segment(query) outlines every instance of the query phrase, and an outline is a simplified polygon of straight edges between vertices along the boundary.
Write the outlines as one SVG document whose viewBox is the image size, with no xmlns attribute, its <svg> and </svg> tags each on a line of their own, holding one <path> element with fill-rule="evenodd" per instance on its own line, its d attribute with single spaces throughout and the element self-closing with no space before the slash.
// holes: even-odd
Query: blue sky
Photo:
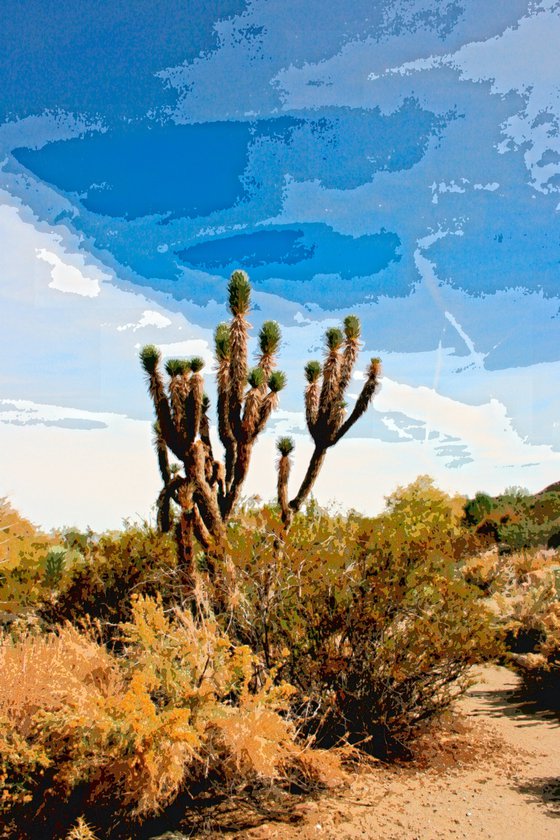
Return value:
<svg viewBox="0 0 560 840">
<path fill-rule="evenodd" d="M 274 434 L 289 431 L 297 440 L 295 472 L 303 470 L 308 449 L 302 414 L 303 361 L 320 353 L 323 330 L 352 310 L 363 322 L 363 364 L 372 354 L 383 357 L 385 383 L 372 408 L 346 441 L 333 450 L 317 488 L 318 499 L 374 512 L 393 488 L 427 471 L 449 491 L 500 490 L 515 483 L 537 491 L 560 473 L 560 425 L 556 388 L 560 371 L 560 73 L 556 46 L 560 41 L 560 2 L 549 0 L 489 4 L 480 0 L 339 0 L 218 0 L 214 2 L 78 0 L 54 3 L 2 3 L 0 32 L 0 217 L 4 369 L 0 376 L 0 443 L 4 459 L 1 490 L 37 523 L 114 527 L 126 516 L 147 516 L 159 483 L 150 449 L 150 407 L 137 363 L 138 345 L 154 341 L 166 355 L 200 352 L 211 362 L 211 330 L 224 316 L 225 281 L 233 268 L 244 267 L 254 282 L 253 326 L 272 316 L 284 327 L 282 361 L 290 383 L 256 460 L 246 491 L 270 498 L 274 484 Z"/>
</svg>

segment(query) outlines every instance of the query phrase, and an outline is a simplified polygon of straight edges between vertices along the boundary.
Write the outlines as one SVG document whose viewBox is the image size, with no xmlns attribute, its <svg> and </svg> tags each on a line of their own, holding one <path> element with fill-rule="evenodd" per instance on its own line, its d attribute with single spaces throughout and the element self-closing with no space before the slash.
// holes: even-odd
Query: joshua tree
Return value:
<svg viewBox="0 0 560 840">
<path fill-rule="evenodd" d="M 218 325 L 215 332 L 218 396 L 218 431 L 225 453 L 225 465 L 214 458 L 208 419 L 209 399 L 204 393 L 202 374 L 203 360 L 198 358 L 188 360 L 170 359 L 164 367 L 169 378 L 166 386 L 160 368 L 160 352 L 151 344 L 141 350 L 140 359 L 148 378 L 149 389 L 156 411 L 155 444 L 164 485 L 158 499 L 158 524 L 162 531 L 171 528 L 171 499 L 179 505 L 181 512 L 176 528 L 180 567 L 189 586 L 193 584 L 193 555 L 195 537 L 207 552 L 209 571 L 213 573 L 213 557 L 225 542 L 225 526 L 238 500 L 249 466 L 251 453 L 257 437 L 278 404 L 278 394 L 286 382 L 284 374 L 276 370 L 276 355 L 281 339 L 279 325 L 269 320 L 260 330 L 258 366 L 248 369 L 248 314 L 250 306 L 250 286 L 246 273 L 238 271 L 232 274 L 228 288 L 231 322 Z M 168 455 L 169 449 L 182 465 L 185 472 L 173 474 Z"/>
<path fill-rule="evenodd" d="M 305 403 L 307 427 L 315 445 L 305 476 L 295 497 L 288 502 L 288 482 L 291 464 L 290 457 L 294 444 L 292 438 L 281 438 L 276 445 L 280 455 L 278 463 L 278 500 L 284 525 L 288 528 L 294 515 L 300 508 L 309 495 L 322 466 L 328 449 L 337 443 L 364 413 L 375 393 L 380 374 L 380 360 L 376 358 L 370 360 L 363 386 L 352 411 L 346 418 L 345 393 L 349 384 L 359 351 L 360 323 L 356 316 L 350 315 L 344 319 L 344 332 L 337 328 L 331 328 L 326 331 L 326 356 L 323 366 L 317 361 L 309 361 L 304 369 L 307 382 L 305 392 Z"/>
<path fill-rule="evenodd" d="M 154 345 L 145 346 L 140 354 L 157 416 L 154 440 L 164 486 L 158 498 L 158 525 L 163 531 L 171 528 L 171 500 L 175 501 L 182 511 L 175 526 L 179 555 L 179 564 L 188 587 L 194 586 L 193 567 L 195 537 L 205 550 L 210 576 L 214 576 L 214 557 L 225 548 L 226 525 L 233 512 L 247 474 L 254 444 L 278 403 L 278 394 L 287 383 L 284 374 L 276 369 L 276 357 L 281 339 L 279 325 L 273 321 L 266 321 L 260 330 L 257 365 L 250 371 L 248 363 L 248 314 L 250 307 L 250 286 L 246 272 L 236 271 L 231 276 L 228 287 L 230 322 L 219 324 L 215 332 L 218 432 L 225 453 L 224 465 L 214 457 L 208 419 L 209 399 L 204 393 L 202 374 L 203 359 L 169 360 L 164 367 L 169 378 L 165 384 L 160 368 L 160 353 Z M 345 420 L 344 396 L 357 358 L 360 327 L 357 317 L 349 316 L 344 323 L 344 334 L 338 329 L 327 330 L 327 355 L 323 366 L 311 361 L 306 367 L 307 386 L 305 396 L 307 424 L 316 446 L 305 477 L 295 498 L 289 502 L 287 488 L 293 443 L 288 437 L 279 441 L 278 499 L 286 529 L 309 494 L 323 462 L 327 449 L 338 441 L 365 411 L 374 393 L 379 373 L 379 360 L 372 360 L 362 391 L 350 416 Z M 169 464 L 169 450 L 182 464 L 184 474 Z"/>
</svg>

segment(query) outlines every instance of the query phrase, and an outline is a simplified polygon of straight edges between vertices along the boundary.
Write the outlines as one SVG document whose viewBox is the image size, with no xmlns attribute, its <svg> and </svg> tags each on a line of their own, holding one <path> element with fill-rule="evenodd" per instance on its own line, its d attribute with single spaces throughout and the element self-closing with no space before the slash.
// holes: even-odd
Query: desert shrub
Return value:
<svg viewBox="0 0 560 840">
<path fill-rule="evenodd" d="M 330 517 L 319 512 L 297 518 L 287 539 L 283 539 L 275 511 L 264 509 L 251 520 L 236 524 L 230 536 L 233 564 L 241 570 L 231 609 L 236 632 L 272 666 L 281 661 L 280 671 L 298 690 L 296 700 L 303 730 L 314 734 L 319 744 L 330 745 L 345 737 L 375 753 L 406 752 L 421 727 L 446 709 L 465 686 L 470 665 L 496 653 L 498 646 L 490 617 L 476 591 L 456 574 L 455 555 L 461 554 L 460 528 L 462 501 L 448 498 L 424 479 L 390 497 L 386 513 L 372 521 L 358 517 Z"/>
<path fill-rule="evenodd" d="M 490 514 L 494 506 L 494 501 L 487 493 L 478 492 L 473 499 L 468 499 L 464 506 L 465 517 L 468 524 L 476 526 L 487 516 Z"/>
<path fill-rule="evenodd" d="M 91 827 L 83 817 L 79 817 L 70 831 L 66 836 L 65 840 L 98 840 L 97 836 Z"/>
<path fill-rule="evenodd" d="M 63 832 L 68 814 L 59 806 L 80 788 L 80 806 L 84 817 L 95 803 L 97 820 L 104 804 L 111 811 L 120 807 L 140 819 L 165 807 L 184 789 L 205 783 L 223 787 L 291 777 L 320 778 L 323 771 L 319 755 L 311 756 L 295 742 L 295 729 L 285 714 L 293 688 L 262 671 L 247 646 L 234 645 L 210 618 L 195 621 L 191 613 L 178 610 L 167 616 L 160 602 L 140 595 L 133 599 L 131 621 L 121 625 L 123 652 L 118 656 L 108 651 L 90 629 L 77 630 L 68 624 L 49 634 L 25 634 L 20 638 L 3 637 L 0 652 L 3 679 L 0 689 L 0 805 L 6 814 L 25 803 L 28 820 L 51 797 L 61 815 L 50 825 Z M 333 761 L 324 760 L 324 766 L 331 774 Z"/>
<path fill-rule="evenodd" d="M 89 538 L 74 562 L 70 571 L 60 581 L 55 601 L 44 604 L 43 613 L 52 623 L 67 620 L 77 621 L 87 615 L 113 625 L 130 617 L 131 611 L 131 596 L 135 593 L 155 596 L 158 592 L 170 598 L 172 593 L 180 600 L 180 591 L 176 584 L 174 571 L 176 567 L 176 549 L 171 535 L 158 533 L 147 525 L 129 526 L 121 532 L 103 534 L 96 540 Z"/>
<path fill-rule="evenodd" d="M 506 647 L 509 654 L 509 660 L 521 674 L 526 688 L 541 698 L 560 696 L 560 560 L 557 552 L 542 549 L 521 551 L 510 556 L 501 564 L 500 574 L 495 576 L 489 601 L 497 618 L 504 630 Z"/>
<path fill-rule="evenodd" d="M 457 496 L 452 497 L 437 488 L 429 476 L 423 475 L 406 487 L 398 487 L 386 500 L 386 512 L 376 519 L 376 545 L 398 555 L 408 555 L 418 559 L 440 557 L 459 559 L 464 553 L 466 548 L 462 526 L 464 514 L 465 497 Z"/>
<path fill-rule="evenodd" d="M 6 498 L 2 498 L 0 503 L 0 611 L 6 620 L 17 615 L 33 609 L 50 593 L 50 581 L 47 574 L 47 559 L 56 548 L 59 542 L 58 536 L 45 534 L 16 512 Z"/>
<path fill-rule="evenodd" d="M 509 557 L 505 558 L 498 553 L 497 547 L 480 552 L 467 558 L 461 565 L 461 571 L 466 582 L 480 589 L 482 593 L 489 594 L 497 584 L 504 569 L 504 567 L 509 565 Z"/>
<path fill-rule="evenodd" d="M 522 488 L 507 488 L 503 494 L 493 497 L 480 493 L 465 503 L 465 522 L 480 539 L 480 547 L 485 543 L 498 543 L 512 551 L 551 545 L 556 534 L 560 533 L 560 494 L 556 491 L 548 491 L 532 495 Z"/>
<path fill-rule="evenodd" d="M 540 617 L 540 629 L 543 636 L 537 647 L 536 652 L 523 658 L 518 658 L 517 664 L 522 674 L 526 688 L 531 692 L 535 693 L 556 710 L 560 710 L 560 599 L 557 598 Z"/>
<path fill-rule="evenodd" d="M 522 604 L 529 586 L 538 585 L 545 579 L 554 580 L 554 569 L 558 562 L 555 552 L 543 549 L 533 548 L 503 553 L 498 545 L 490 549 L 466 558 L 460 565 L 463 576 L 467 582 L 479 588 L 484 594 L 501 599 L 504 615 L 512 615 L 516 604 Z"/>
<path fill-rule="evenodd" d="M 516 522 L 503 524 L 498 529 L 498 536 L 500 541 L 508 545 L 512 550 L 517 551 L 527 548 L 542 546 L 546 546 L 553 534 L 560 530 L 560 517 L 552 520 L 537 521 L 533 518 L 525 518 Z"/>
</svg>

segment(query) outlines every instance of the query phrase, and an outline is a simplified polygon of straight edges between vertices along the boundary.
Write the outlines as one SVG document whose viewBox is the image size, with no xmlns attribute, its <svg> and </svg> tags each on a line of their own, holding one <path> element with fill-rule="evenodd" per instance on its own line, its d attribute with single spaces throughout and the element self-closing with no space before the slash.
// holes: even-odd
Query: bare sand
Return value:
<svg viewBox="0 0 560 840">
<path fill-rule="evenodd" d="M 530 702 L 520 700 L 516 692 L 518 680 L 514 674 L 502 667 L 486 667 L 478 670 L 476 683 L 458 703 L 457 715 L 434 747 L 426 743 L 427 758 L 424 766 L 389 769 L 382 765 L 372 767 L 353 777 L 346 789 L 296 806 L 302 818 L 296 825 L 270 821 L 232 835 L 250 840 L 352 840 L 357 837 L 378 840 L 437 840 L 443 838 L 490 838 L 494 840 L 560 840 L 560 719 L 548 712 L 538 711 Z"/>
</svg>

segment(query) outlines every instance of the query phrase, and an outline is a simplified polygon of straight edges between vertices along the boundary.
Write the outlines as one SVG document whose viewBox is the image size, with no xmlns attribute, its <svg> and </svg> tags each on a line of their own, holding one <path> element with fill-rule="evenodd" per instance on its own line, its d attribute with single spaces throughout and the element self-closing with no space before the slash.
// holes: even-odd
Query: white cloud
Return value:
<svg viewBox="0 0 560 840">
<path fill-rule="evenodd" d="M 151 326 L 161 329 L 169 326 L 173 323 L 168 317 L 157 311 L 153 310 L 145 310 L 142 314 L 138 322 L 121 325 L 117 326 L 117 331 L 121 332 L 130 329 L 134 332 L 144 327 Z"/>
<path fill-rule="evenodd" d="M 37 257 L 46 262 L 52 266 L 51 273 L 52 281 L 48 284 L 50 288 L 66 293 L 75 294 L 86 297 L 98 297 L 100 290 L 99 279 L 95 277 L 90 277 L 85 274 L 76 267 L 65 262 L 56 254 L 44 248 L 38 248 L 36 252 Z"/>
<path fill-rule="evenodd" d="M 2 496 L 6 493 L 21 512 L 45 528 L 67 525 L 100 529 L 119 528 L 124 518 L 149 518 L 160 484 L 151 438 L 151 423 L 106 412 L 92 412 L 19 400 L 0 403 L 0 444 L 3 454 Z M 373 412 L 402 412 L 438 434 L 423 440 L 411 439 L 396 443 L 360 438 L 346 438 L 330 451 L 314 492 L 321 505 L 334 501 L 344 509 L 352 507 L 371 514 L 382 510 L 384 499 L 397 485 L 410 483 L 419 473 L 430 473 L 445 491 L 473 494 L 481 488 L 495 494 L 511 484 L 521 484 L 535 491 L 557 479 L 560 469 L 560 455 L 544 445 L 530 445 L 516 434 L 502 404 L 495 400 L 480 406 L 469 406 L 442 396 L 427 388 L 414 388 L 384 378 L 383 387 L 363 424 L 373 419 Z M 274 434 L 267 434 L 258 440 L 244 494 L 274 499 L 276 480 L 276 439 L 279 434 L 291 433 L 297 443 L 290 489 L 293 494 L 303 476 L 312 450 L 312 441 L 296 430 L 302 419 L 296 412 L 278 411 Z M 25 420 L 29 415 L 51 421 L 69 417 L 103 425 L 93 431 L 52 426 L 6 423 L 1 420 L 15 415 Z M 453 437 L 455 446 L 468 449 L 473 460 L 458 469 L 449 469 L 448 458 L 442 457 L 441 449 Z M 28 480 L 31 469 L 35 480 Z"/>
<path fill-rule="evenodd" d="M 161 322 L 152 312 L 169 321 L 161 349 L 164 357 L 202 355 L 211 371 L 210 331 L 188 323 L 181 314 L 156 308 L 145 296 L 120 289 L 112 279 L 62 226 L 55 231 L 40 224 L 24 206 L 0 206 L 0 224 L 5 328 L 0 338 L 10 350 L 12 379 L 3 378 L 1 395 L 15 403 L 0 423 L 0 448 L 3 453 L 2 494 L 8 494 L 23 513 L 48 527 L 67 523 L 98 528 L 117 527 L 124 516 L 147 516 L 160 486 L 151 446 L 150 420 L 132 420 L 124 414 L 133 410 L 146 418 L 151 412 L 135 350 L 134 328 L 142 323 L 142 339 L 157 341 Z M 423 472 L 431 473 L 445 489 L 470 492 L 483 488 L 495 493 L 509 484 L 524 484 L 536 490 L 558 477 L 560 457 L 548 444 L 532 445 L 516 433 L 509 398 L 490 399 L 487 391 L 498 375 L 484 370 L 483 363 L 458 376 L 456 366 L 477 360 L 477 350 L 471 341 L 469 357 L 440 354 L 446 393 L 453 389 L 455 399 L 437 393 L 435 387 L 402 385 L 399 372 L 388 375 L 371 411 L 356 431 L 369 439 L 346 439 L 330 452 L 315 492 L 322 503 L 334 499 L 369 513 L 381 509 L 384 495 Z M 274 497 L 277 434 L 292 434 L 297 442 L 293 487 L 302 476 L 312 445 L 301 433 L 302 360 L 321 352 L 323 330 L 333 319 L 308 324 L 304 314 L 285 329 L 281 363 L 288 374 L 289 388 L 282 396 L 282 409 L 274 417 L 274 432 L 258 444 L 246 492 Z M 52 260 L 37 259 L 38 250 L 55 255 L 58 260 L 99 283 L 99 293 L 93 300 L 78 294 L 54 294 L 50 287 Z M 388 369 L 400 365 L 403 380 L 429 381 L 435 354 L 402 354 L 400 361 L 385 353 Z M 397 413 L 412 419 L 410 424 L 424 431 L 424 440 L 408 439 L 405 425 L 398 444 L 374 439 L 380 419 Z M 417 267 L 437 298 L 441 290 L 434 266 L 423 254 L 430 244 L 452 232 L 440 230 L 418 240 Z M 456 306 L 463 298 L 440 300 L 442 316 L 468 344 L 470 330 Z M 508 371 L 511 382 L 502 389 L 527 406 L 531 371 Z M 451 437 L 471 454 L 472 462 L 450 469 L 453 456 L 442 454 L 441 446 Z M 552 367 L 536 372 L 535 381 L 548 398 Z M 543 413 L 551 412 L 551 400 L 535 406 L 534 425 L 542 428 Z M 23 395 L 32 393 L 33 403 L 18 402 Z M 479 399 L 483 405 L 467 405 Z"/>
<path fill-rule="evenodd" d="M 375 401 L 375 410 L 382 412 L 400 412 L 413 420 L 420 421 L 424 425 L 427 439 L 430 432 L 435 433 L 431 439 L 450 437 L 457 438 L 466 445 L 479 462 L 486 460 L 495 463 L 511 463 L 519 459 L 521 464 L 528 460 L 527 445 L 516 433 L 504 405 L 494 398 L 482 405 L 469 405 L 439 394 L 435 389 L 423 386 L 415 387 L 384 378 L 381 390 Z"/>
<path fill-rule="evenodd" d="M 139 416 L 149 416 L 150 406 L 143 384 L 135 346 L 141 334 L 143 343 L 156 343 L 164 326 L 170 342 L 186 335 L 207 345 L 200 336 L 209 336 L 210 331 L 192 324 L 180 313 L 167 310 L 161 300 L 149 300 L 145 294 L 120 288 L 113 273 L 86 250 L 83 240 L 62 225 L 55 228 L 38 220 L 28 208 L 6 192 L 0 190 L 0 254 L 2 285 L 3 329 L 0 333 L 0 352 L 10 353 L 10 376 L 0 380 L 0 398 L 30 398 L 41 403 L 49 402 L 82 408 L 113 411 Z"/>
<path fill-rule="evenodd" d="M 366 514 L 374 514 L 382 510 L 385 497 L 399 485 L 411 483 L 419 474 L 430 474 L 446 492 L 472 495 L 481 489 L 495 494 L 514 484 L 525 486 L 535 492 L 557 479 L 560 469 L 560 455 L 547 446 L 531 446 L 510 433 L 503 439 L 499 431 L 503 407 L 497 403 L 487 405 L 461 419 L 462 405 L 444 406 L 441 429 L 470 431 L 465 427 L 469 419 L 475 425 L 468 439 L 474 459 L 458 469 L 450 469 L 446 459 L 441 456 L 441 448 L 449 444 L 442 437 L 426 440 L 406 440 L 396 443 L 360 438 L 346 438 L 330 450 L 314 489 L 314 495 L 321 504 L 335 503 L 341 509 L 354 508 Z M 255 446 L 251 469 L 243 492 L 248 496 L 256 495 L 265 500 L 274 498 L 276 478 L 274 466 L 276 459 L 274 435 L 264 435 Z M 292 434 L 296 445 L 289 493 L 294 495 L 302 479 L 313 448 L 308 436 Z M 425 398 L 425 393 L 419 393 L 411 400 L 408 395 L 399 395 L 399 400 L 391 400 L 392 409 Z M 464 448 L 463 439 L 451 445 Z M 442 408 L 437 400 L 431 409 Z M 489 429 L 484 425 L 489 418 Z"/>
</svg>

